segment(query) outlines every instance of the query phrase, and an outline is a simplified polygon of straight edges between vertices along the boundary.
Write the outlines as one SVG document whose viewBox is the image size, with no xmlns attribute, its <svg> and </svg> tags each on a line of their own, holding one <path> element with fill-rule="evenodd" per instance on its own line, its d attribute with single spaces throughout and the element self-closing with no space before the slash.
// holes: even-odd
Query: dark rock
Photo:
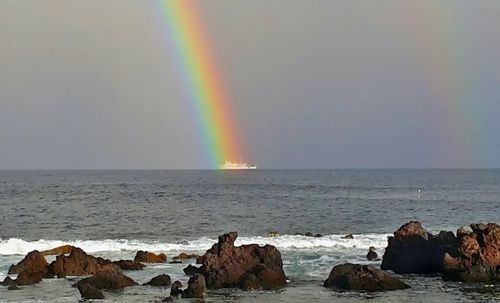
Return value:
<svg viewBox="0 0 500 303">
<path fill-rule="evenodd" d="M 401 273 L 410 274 L 408 273 L 422 274 L 439 273 L 443 271 L 443 259 L 446 252 L 453 252 L 456 248 L 457 240 L 452 233 L 442 232 L 438 235 L 434 236 L 426 231 L 419 222 L 412 221 L 403 225 L 394 233 L 394 237 L 389 237 L 387 247 L 384 254 L 381 268 L 384 270 L 392 270 L 397 273 Z"/>
<path fill-rule="evenodd" d="M 184 263 L 180 260 L 172 260 L 174 261 L 170 261 L 169 264 L 180 264 Z"/>
<path fill-rule="evenodd" d="M 304 236 L 309 237 L 313 237 L 314 236 L 313 233 L 309 232 L 306 232 L 304 235 Z"/>
<path fill-rule="evenodd" d="M 91 299 L 104 299 L 104 296 L 102 292 L 98 289 L 86 283 L 78 285 L 78 289 L 81 295 L 82 299 L 88 300 Z"/>
<path fill-rule="evenodd" d="M 173 257 L 173 260 L 182 260 L 195 259 L 199 257 L 199 255 L 195 254 L 191 254 L 181 253 L 177 256 Z"/>
<path fill-rule="evenodd" d="M 14 280 L 8 276 L 7 276 L 2 283 L 3 286 L 8 286 L 15 285 L 15 280 Z"/>
<path fill-rule="evenodd" d="M 241 279 L 240 286 L 243 290 L 254 290 L 259 289 L 261 288 L 261 284 L 259 278 L 256 276 L 252 274 L 248 273 L 245 273 Z"/>
<path fill-rule="evenodd" d="M 354 239 L 354 236 L 351 234 L 349 234 L 347 235 L 343 237 L 341 238 L 343 239 Z"/>
<path fill-rule="evenodd" d="M 159 255 L 150 252 L 144 251 L 138 251 L 134 259 L 134 261 L 138 262 L 151 263 L 165 263 L 167 259 L 166 255 L 163 253 L 157 254 Z"/>
<path fill-rule="evenodd" d="M 374 247 L 373 246 L 369 248 L 369 251 L 367 255 L 367 259 L 370 261 L 376 260 L 378 257 L 378 256 Z"/>
<path fill-rule="evenodd" d="M 172 284 L 171 288 L 170 295 L 176 297 L 180 295 L 181 295 L 182 291 L 181 289 L 183 286 L 181 282 L 180 281 L 176 281 Z"/>
<path fill-rule="evenodd" d="M 172 285 L 171 284 L 171 279 L 169 275 L 163 274 L 162 274 L 151 279 L 149 282 L 145 283 L 145 285 L 156 286 L 163 286 L 163 287 Z"/>
<path fill-rule="evenodd" d="M 323 237 L 323 235 L 321 234 L 315 234 L 314 237 L 317 238 Z"/>
<path fill-rule="evenodd" d="M 174 299 L 170 296 L 166 298 L 161 301 L 162 302 L 174 302 Z"/>
<path fill-rule="evenodd" d="M 48 265 L 44 257 L 39 251 L 33 251 L 28 253 L 24 259 L 16 265 L 12 265 L 9 270 L 9 274 L 13 274 L 18 273 L 18 276 L 14 283 L 17 285 L 30 285 L 35 284 L 40 282 L 43 278 L 48 276 Z"/>
<path fill-rule="evenodd" d="M 19 288 L 15 285 L 11 285 L 6 289 L 11 290 L 19 290 Z"/>
<path fill-rule="evenodd" d="M 48 271 L 51 276 L 56 276 L 60 278 L 68 276 L 77 276 L 94 274 L 105 269 L 111 269 L 118 270 L 120 269 L 118 265 L 114 264 L 110 261 L 102 258 L 97 258 L 86 253 L 80 248 L 69 246 L 63 246 L 64 251 L 70 251 L 68 256 L 62 254 L 57 256 L 55 261 L 48 266 Z"/>
<path fill-rule="evenodd" d="M 182 298 L 202 298 L 206 289 L 206 285 L 204 276 L 200 274 L 196 274 L 190 278 L 188 282 L 188 286 L 187 289 L 182 292 Z"/>
<path fill-rule="evenodd" d="M 132 279 L 126 276 L 118 269 L 113 269 L 109 268 L 96 273 L 94 276 L 80 280 L 75 286 L 79 287 L 77 286 L 84 284 L 88 284 L 98 289 L 102 289 L 113 290 L 122 289 L 129 286 L 133 286 L 138 285 Z"/>
<path fill-rule="evenodd" d="M 354 290 L 374 292 L 396 290 L 409 288 L 410 287 L 387 272 L 381 270 L 371 266 L 366 265 L 348 264 L 344 264 L 342 265 L 338 265 L 333 268 L 328 278 L 324 283 L 324 287 L 337 289 L 340 290 Z"/>
<path fill-rule="evenodd" d="M 190 264 L 185 268 L 183 270 L 184 272 L 187 276 L 191 276 L 198 273 L 201 273 L 201 268 L 196 267 Z"/>
<path fill-rule="evenodd" d="M 111 263 L 118 265 L 122 270 L 142 270 L 145 266 L 145 265 L 141 263 L 136 261 L 126 260 L 118 260 L 120 261 L 115 261 Z"/>
<path fill-rule="evenodd" d="M 16 286 L 17 285 L 31 285 L 39 283 L 45 276 L 46 275 L 42 272 L 32 272 L 25 270 L 20 273 L 15 281 Z"/>
<path fill-rule="evenodd" d="M 283 269 L 281 254 L 274 246 L 268 245 L 261 247 L 255 244 L 236 247 L 233 245 L 237 237 L 237 232 L 232 232 L 219 237 L 218 243 L 213 245 L 201 259 L 202 261 L 201 272 L 206 280 L 207 287 L 212 289 L 236 287 L 241 287 L 241 281 L 245 274 L 251 274 L 259 278 L 260 286 L 265 289 L 274 289 L 286 286 L 286 280 Z"/>
</svg>

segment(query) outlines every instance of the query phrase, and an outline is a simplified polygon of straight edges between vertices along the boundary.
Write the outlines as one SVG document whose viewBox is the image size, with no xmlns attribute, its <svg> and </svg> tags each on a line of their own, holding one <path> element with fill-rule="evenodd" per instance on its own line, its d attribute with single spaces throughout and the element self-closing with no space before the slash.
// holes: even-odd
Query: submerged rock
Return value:
<svg viewBox="0 0 500 303">
<path fill-rule="evenodd" d="M 204 276 L 201 274 L 196 274 L 190 278 L 188 282 L 188 285 L 187 289 L 182 292 L 182 298 L 202 298 L 206 289 L 206 285 Z"/>
<path fill-rule="evenodd" d="M 138 285 L 132 279 L 126 276 L 119 270 L 109 268 L 96 273 L 94 276 L 80 280 L 79 282 L 74 285 L 78 287 L 79 285 L 88 284 L 98 289 L 102 289 L 113 290 L 122 289 L 129 286 L 133 286 Z"/>
<path fill-rule="evenodd" d="M 115 261 L 111 263 L 118 265 L 122 270 L 142 270 L 145 266 L 145 265 L 141 263 L 136 261 L 126 260 L 118 260 L 120 261 Z"/>
<path fill-rule="evenodd" d="M 138 262 L 151 263 L 165 263 L 167 259 L 166 255 L 164 253 L 156 254 L 150 252 L 144 251 L 138 251 L 134 259 L 134 261 Z"/>
<path fill-rule="evenodd" d="M 19 290 L 19 288 L 15 285 L 11 285 L 6 289 L 11 290 Z"/>
<path fill-rule="evenodd" d="M 372 266 L 364 265 L 350 264 L 337 265 L 333 268 L 328 278 L 324 283 L 324 287 L 337 289 L 340 290 L 354 290 L 374 292 L 396 290 L 409 288 L 409 286 L 387 272 L 383 271 Z"/>
<path fill-rule="evenodd" d="M 171 284 L 171 279 L 169 275 L 163 274 L 153 278 L 148 282 L 143 285 L 158 286 L 170 286 Z"/>
<path fill-rule="evenodd" d="M 352 234 L 348 234 L 348 235 L 341 237 L 341 239 L 354 239 L 354 236 Z"/>
<path fill-rule="evenodd" d="M 83 299 L 87 300 L 92 299 L 104 299 L 104 296 L 102 292 L 98 289 L 87 283 L 82 284 L 78 285 L 78 289 L 82 298 Z"/>
<path fill-rule="evenodd" d="M 3 286 L 8 286 L 15 285 L 15 280 L 14 280 L 8 276 L 7 276 L 2 283 Z"/>
<path fill-rule="evenodd" d="M 258 278 L 259 284 L 252 282 L 255 287 L 267 289 L 274 289 L 286 286 L 286 281 L 280 252 L 274 246 L 268 245 L 261 247 L 257 244 L 245 245 L 235 248 L 234 243 L 237 237 L 236 231 L 231 233 L 220 236 L 218 243 L 213 245 L 200 259 L 202 263 L 200 271 L 205 278 L 207 287 L 212 289 L 237 287 L 242 288 L 242 280 L 246 274 L 251 274 Z"/>
<path fill-rule="evenodd" d="M 181 253 L 177 256 L 173 257 L 173 260 L 182 260 L 195 259 L 199 257 L 199 255 L 195 254 L 191 254 Z"/>
</svg>

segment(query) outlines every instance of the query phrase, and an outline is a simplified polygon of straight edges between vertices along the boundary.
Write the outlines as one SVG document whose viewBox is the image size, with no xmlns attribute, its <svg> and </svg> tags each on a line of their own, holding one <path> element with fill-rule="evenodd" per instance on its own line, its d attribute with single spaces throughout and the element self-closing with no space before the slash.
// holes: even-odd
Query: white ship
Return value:
<svg viewBox="0 0 500 303">
<path fill-rule="evenodd" d="M 240 161 L 239 163 L 230 161 L 225 161 L 225 163 L 221 165 L 220 164 L 220 169 L 223 170 L 254 170 L 258 168 L 255 166 L 249 166 L 247 163 L 243 162 Z"/>
</svg>

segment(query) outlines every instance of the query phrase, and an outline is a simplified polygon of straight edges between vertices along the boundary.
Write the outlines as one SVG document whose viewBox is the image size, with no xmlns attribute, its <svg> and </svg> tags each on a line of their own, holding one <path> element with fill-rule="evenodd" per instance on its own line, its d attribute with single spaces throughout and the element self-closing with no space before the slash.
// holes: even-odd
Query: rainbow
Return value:
<svg viewBox="0 0 500 303">
<path fill-rule="evenodd" d="M 172 42 L 179 63 L 179 71 L 196 114 L 198 126 L 207 158 L 208 165 L 212 168 L 217 168 L 226 160 L 235 161 L 244 157 L 237 127 L 230 103 L 229 93 L 223 84 L 215 59 L 210 41 L 194 1 L 190 0 L 158 0 L 163 17 L 167 24 L 168 30 L 168 39 Z"/>
<path fill-rule="evenodd" d="M 459 162 L 466 167 L 481 167 L 486 157 L 481 149 L 483 137 L 480 115 L 478 109 L 477 102 L 472 99 L 473 91 L 472 80 L 468 74 L 469 67 L 463 50 L 467 48 L 463 38 L 464 24 L 462 7 L 453 1 L 411 1 L 406 3 L 403 14 L 411 24 L 412 37 L 415 37 L 415 58 L 419 59 L 424 71 L 430 98 L 435 101 L 433 105 L 436 121 L 446 119 L 445 123 L 439 123 L 442 127 L 436 130 L 443 139 L 440 146 L 434 146 L 435 165 L 456 166 Z"/>
</svg>

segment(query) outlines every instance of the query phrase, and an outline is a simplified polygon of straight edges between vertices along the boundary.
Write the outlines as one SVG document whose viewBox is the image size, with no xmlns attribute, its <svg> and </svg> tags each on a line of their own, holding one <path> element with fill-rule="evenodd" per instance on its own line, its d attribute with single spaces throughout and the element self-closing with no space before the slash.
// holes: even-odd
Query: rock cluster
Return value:
<svg viewBox="0 0 500 303">
<path fill-rule="evenodd" d="M 437 235 L 433 235 L 425 230 L 419 222 L 413 221 L 400 227 L 388 241 L 388 246 L 383 257 L 382 269 L 391 270 L 397 273 L 410 273 L 417 274 L 442 273 L 444 279 L 456 281 L 471 282 L 490 282 L 500 279 L 499 271 L 500 261 L 500 225 L 494 223 L 484 224 L 471 224 L 471 233 L 462 228 L 457 231 L 457 236 L 451 232 L 442 231 Z"/>
</svg>

